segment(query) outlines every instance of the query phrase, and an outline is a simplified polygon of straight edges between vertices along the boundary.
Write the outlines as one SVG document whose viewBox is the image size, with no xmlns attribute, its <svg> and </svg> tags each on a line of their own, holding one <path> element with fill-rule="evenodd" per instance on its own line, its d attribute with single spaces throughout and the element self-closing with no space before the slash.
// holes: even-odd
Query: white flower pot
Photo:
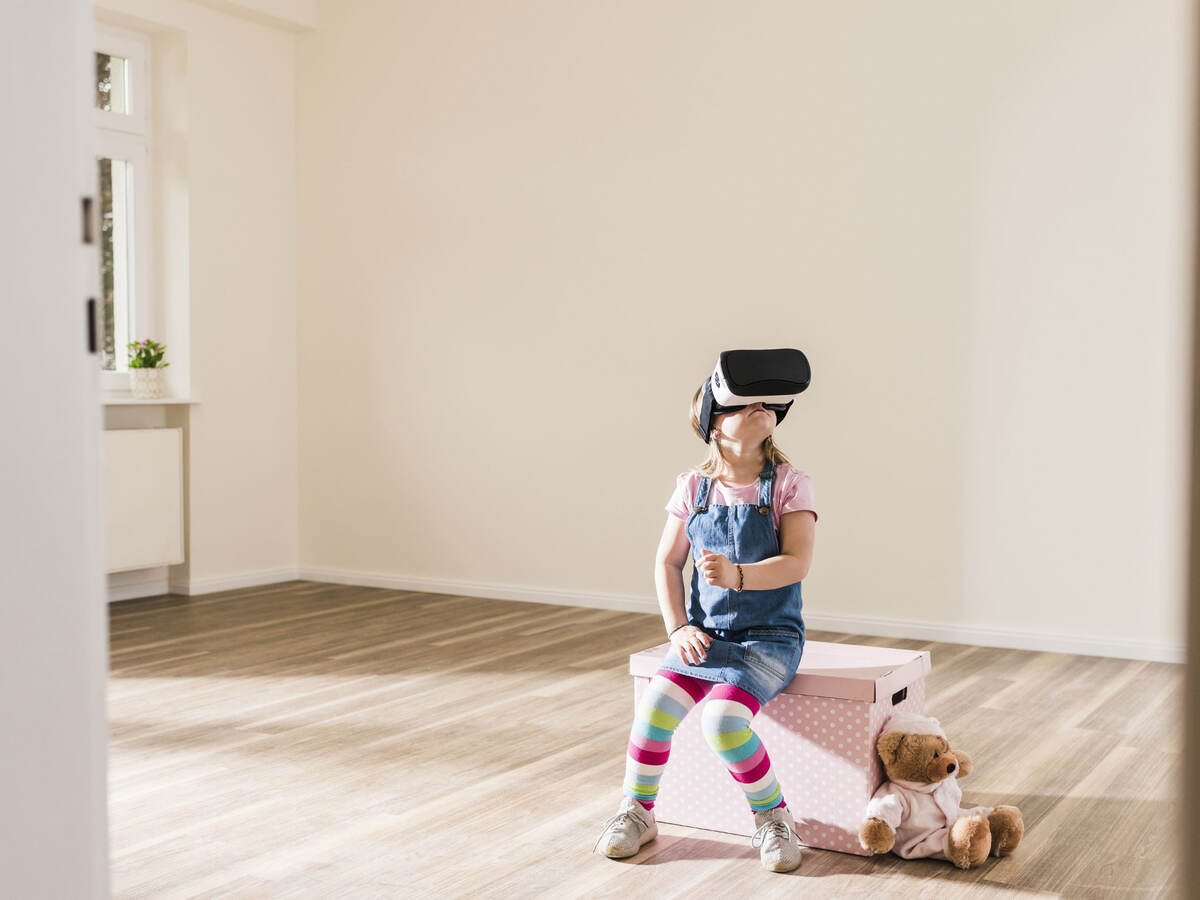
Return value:
<svg viewBox="0 0 1200 900">
<path fill-rule="evenodd" d="M 131 393 L 136 398 L 158 398 L 163 396 L 164 388 L 163 379 L 164 367 L 155 368 L 129 368 Z"/>
</svg>

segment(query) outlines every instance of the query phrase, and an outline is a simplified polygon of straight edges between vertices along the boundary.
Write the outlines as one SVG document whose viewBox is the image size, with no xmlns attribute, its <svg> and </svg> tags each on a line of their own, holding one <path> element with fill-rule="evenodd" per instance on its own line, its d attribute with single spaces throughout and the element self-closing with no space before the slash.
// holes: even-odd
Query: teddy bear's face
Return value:
<svg viewBox="0 0 1200 900">
<path fill-rule="evenodd" d="M 938 782 L 954 776 L 959 769 L 958 762 L 947 741 L 938 735 L 909 733 L 894 731 L 882 734 L 877 743 L 877 749 L 885 767 L 889 780 L 928 783 Z"/>
</svg>

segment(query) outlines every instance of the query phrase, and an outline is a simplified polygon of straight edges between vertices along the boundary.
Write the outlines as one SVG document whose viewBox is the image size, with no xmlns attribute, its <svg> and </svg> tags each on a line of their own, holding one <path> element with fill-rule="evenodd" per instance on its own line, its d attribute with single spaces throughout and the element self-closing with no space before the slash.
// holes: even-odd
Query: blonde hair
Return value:
<svg viewBox="0 0 1200 900">
<path fill-rule="evenodd" d="M 706 459 L 698 465 L 694 466 L 692 470 L 706 476 L 713 477 L 720 476 L 725 466 L 726 460 L 716 437 L 712 435 L 707 445 L 708 451 Z M 769 435 L 763 440 L 762 447 L 765 459 L 777 465 L 791 465 L 790 461 L 774 441 L 773 435 Z M 700 420 L 704 385 L 702 384 L 693 395 L 691 407 L 691 423 L 694 434 L 701 435 Z M 710 427 L 715 436 L 716 429 L 711 427 L 711 422 Z M 711 417 L 715 420 L 716 416 Z"/>
</svg>

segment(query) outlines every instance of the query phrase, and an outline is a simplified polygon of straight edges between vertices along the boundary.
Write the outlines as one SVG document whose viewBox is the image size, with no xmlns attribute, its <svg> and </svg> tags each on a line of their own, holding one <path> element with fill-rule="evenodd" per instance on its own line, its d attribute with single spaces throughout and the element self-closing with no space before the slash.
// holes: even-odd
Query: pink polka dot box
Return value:
<svg viewBox="0 0 1200 900">
<path fill-rule="evenodd" d="M 803 845 L 867 856 L 856 838 L 869 800 L 886 776 L 874 747 L 885 721 L 896 708 L 924 714 L 925 675 L 931 670 L 930 652 L 807 640 L 796 674 L 784 691 L 762 708 L 752 722 L 769 755 Z M 704 739 L 699 722 L 705 698 L 676 729 L 654 807 L 657 821 L 744 835 L 753 835 L 754 821 L 743 792 Z M 636 703 L 671 644 L 665 643 L 629 656 Z"/>
</svg>

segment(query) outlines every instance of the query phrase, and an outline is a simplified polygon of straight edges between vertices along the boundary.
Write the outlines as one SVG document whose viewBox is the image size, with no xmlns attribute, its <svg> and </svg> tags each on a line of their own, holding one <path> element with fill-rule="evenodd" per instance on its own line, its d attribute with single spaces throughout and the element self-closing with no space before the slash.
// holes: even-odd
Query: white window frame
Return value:
<svg viewBox="0 0 1200 900">
<path fill-rule="evenodd" d="M 132 242 L 131 248 L 133 283 L 129 298 L 128 333 L 118 324 L 114 341 L 115 371 L 101 370 L 102 388 L 111 391 L 129 390 L 128 355 L 125 342 L 150 337 L 162 342 L 162 336 L 157 334 L 153 303 L 152 190 L 151 166 L 153 158 L 151 142 L 150 39 L 148 35 L 97 22 L 94 29 L 94 52 L 126 58 L 129 66 L 129 115 L 94 109 L 95 139 L 95 156 L 129 161 L 133 165 Z M 94 71 L 94 57 L 89 62 L 89 72 Z M 94 275 L 98 284 L 99 271 Z"/>
</svg>

